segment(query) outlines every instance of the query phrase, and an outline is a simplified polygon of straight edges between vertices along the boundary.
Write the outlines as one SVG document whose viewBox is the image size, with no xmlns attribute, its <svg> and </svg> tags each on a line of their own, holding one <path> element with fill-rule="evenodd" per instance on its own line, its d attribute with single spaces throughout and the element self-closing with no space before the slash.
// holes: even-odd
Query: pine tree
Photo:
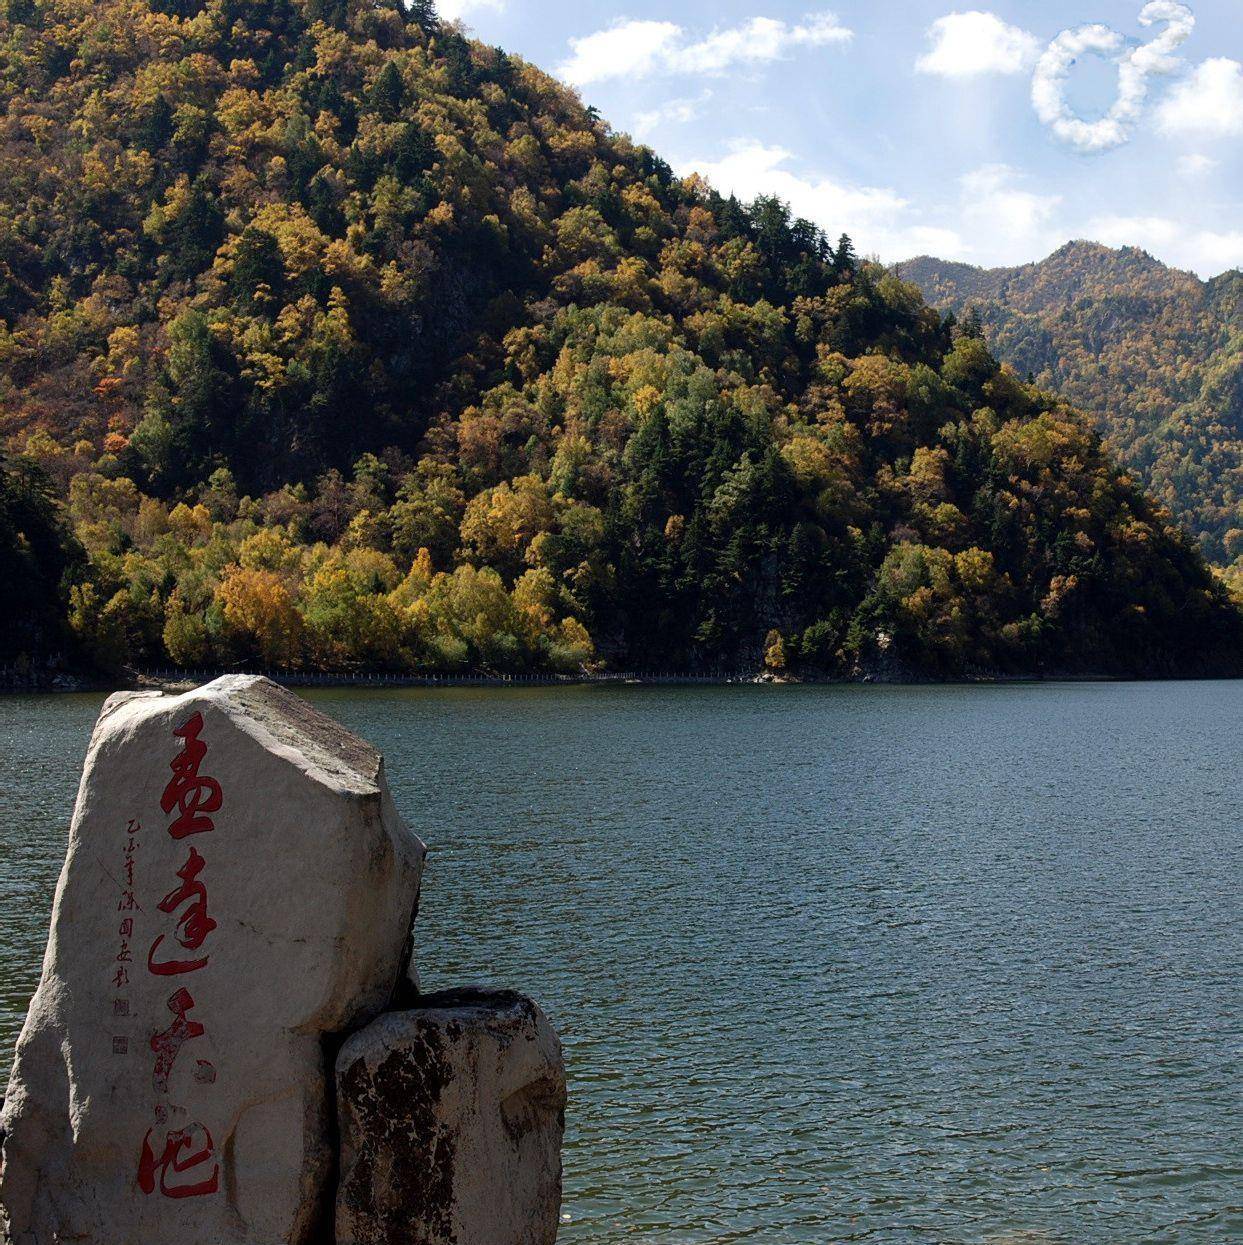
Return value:
<svg viewBox="0 0 1243 1245">
<path fill-rule="evenodd" d="M 277 239 L 267 232 L 249 225 L 239 238 L 234 256 L 230 284 L 231 294 L 245 306 L 251 307 L 259 303 L 279 298 L 283 290 L 285 273 L 282 255 Z M 267 300 L 255 297 L 262 286 L 266 291 Z"/>
<path fill-rule="evenodd" d="M 406 98 L 406 86 L 400 70 L 394 60 L 389 60 L 377 78 L 370 92 L 370 103 L 379 115 L 386 120 L 394 120 L 400 113 Z"/>
<path fill-rule="evenodd" d="M 969 310 L 960 327 L 960 336 L 967 339 L 980 340 L 984 338 L 983 322 L 979 308 L 973 305 Z"/>
<path fill-rule="evenodd" d="M 835 274 L 840 278 L 847 278 L 857 270 L 858 263 L 852 240 L 849 235 L 843 233 L 840 238 L 832 257 L 832 266 Z"/>
<path fill-rule="evenodd" d="M 434 33 L 439 29 L 440 23 L 434 0 L 408 0 L 406 11 L 408 19 L 430 34 Z"/>
<path fill-rule="evenodd" d="M 319 20 L 324 21 L 327 25 L 343 29 L 349 15 L 349 8 L 347 0 L 308 0 L 306 8 L 306 17 L 313 22 Z"/>
</svg>

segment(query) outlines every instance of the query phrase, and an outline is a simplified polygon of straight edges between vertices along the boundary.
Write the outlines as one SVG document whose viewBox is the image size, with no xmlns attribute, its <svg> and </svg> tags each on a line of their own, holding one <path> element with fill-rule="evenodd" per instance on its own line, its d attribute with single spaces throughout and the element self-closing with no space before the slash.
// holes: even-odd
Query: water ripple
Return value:
<svg viewBox="0 0 1243 1245">
<path fill-rule="evenodd" d="M 567 1245 L 873 1242 L 882 1245 L 1193 1245 L 1243 1240 L 1241 1188 L 1243 1005 L 1240 891 L 1243 685 L 1189 684 L 980 688 L 596 689 L 318 694 L 318 704 L 383 747 L 399 804 L 433 848 L 417 942 L 425 986 L 485 980 L 523 987 L 546 1004 L 564 1037 L 571 1082 L 563 1240 Z M 7 1050 L 34 981 L 78 763 L 97 701 L 0 701 L 0 1039 Z"/>
</svg>

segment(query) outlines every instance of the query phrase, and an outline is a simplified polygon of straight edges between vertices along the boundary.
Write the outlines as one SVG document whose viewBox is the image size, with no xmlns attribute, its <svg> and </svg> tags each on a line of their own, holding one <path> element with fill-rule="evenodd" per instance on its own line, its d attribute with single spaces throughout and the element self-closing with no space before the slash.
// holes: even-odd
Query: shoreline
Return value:
<svg viewBox="0 0 1243 1245">
<path fill-rule="evenodd" d="M 150 690 L 179 694 L 230 674 L 262 674 L 289 688 L 336 690 L 392 690 L 449 688 L 492 688 L 611 686 L 892 686 L 896 687 L 943 686 L 993 686 L 1054 683 L 1104 683 L 1236 681 L 1240 676 L 1211 674 L 1181 675 L 1028 672 L 1020 674 L 985 674 L 947 678 L 873 671 L 851 676 L 776 676 L 769 672 L 714 672 L 710 673 L 640 672 L 500 675 L 480 674 L 439 674 L 417 675 L 322 673 L 253 670 L 129 671 L 114 678 L 63 673 L 43 678 L 6 678 L 0 671 L 0 696 L 103 693 Z"/>
</svg>

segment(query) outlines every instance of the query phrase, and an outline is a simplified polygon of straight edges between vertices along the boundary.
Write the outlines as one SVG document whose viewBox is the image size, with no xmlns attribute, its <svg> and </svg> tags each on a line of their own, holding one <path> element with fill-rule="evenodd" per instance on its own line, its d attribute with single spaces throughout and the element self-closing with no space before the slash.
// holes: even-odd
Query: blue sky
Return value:
<svg viewBox="0 0 1243 1245">
<path fill-rule="evenodd" d="M 1141 246 L 1166 262 L 1210 276 L 1243 264 L 1243 0 L 1014 0 L 971 6 L 940 0 L 841 0 L 829 6 L 778 0 L 686 0 L 675 7 L 652 0 L 441 0 L 441 12 L 464 22 L 476 34 L 567 78 L 617 127 L 650 144 L 680 172 L 702 171 L 721 191 L 778 193 L 832 233 L 850 232 L 861 251 L 891 261 L 926 252 L 989 266 L 1037 260 L 1072 237 Z"/>
</svg>

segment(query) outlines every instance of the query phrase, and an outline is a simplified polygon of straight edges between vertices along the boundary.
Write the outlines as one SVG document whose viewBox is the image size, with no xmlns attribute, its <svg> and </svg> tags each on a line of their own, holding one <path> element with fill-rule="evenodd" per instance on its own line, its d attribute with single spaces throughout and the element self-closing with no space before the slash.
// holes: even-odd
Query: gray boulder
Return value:
<svg viewBox="0 0 1243 1245">
<path fill-rule="evenodd" d="M 561 1193 L 561 1152 L 567 1087 L 560 1044 L 547 1018 L 533 1002 L 516 993 L 465 990 L 425 996 L 416 1010 L 386 1014 L 346 1042 L 335 1063 L 341 1146 L 341 1170 L 336 1206 L 337 1245 L 554 1245 L 558 1231 Z"/>
<path fill-rule="evenodd" d="M 332 1148 L 325 1041 L 363 1025 L 389 1005 L 404 968 L 425 850 L 394 809 L 378 752 L 302 701 L 264 678 L 228 677 L 183 696 L 119 695 L 107 701 L 91 740 L 55 901 L 42 978 L 21 1037 L 4 1108 L 0 1201 L 15 1245 L 226 1245 L 303 1245 L 331 1213 Z"/>
</svg>

